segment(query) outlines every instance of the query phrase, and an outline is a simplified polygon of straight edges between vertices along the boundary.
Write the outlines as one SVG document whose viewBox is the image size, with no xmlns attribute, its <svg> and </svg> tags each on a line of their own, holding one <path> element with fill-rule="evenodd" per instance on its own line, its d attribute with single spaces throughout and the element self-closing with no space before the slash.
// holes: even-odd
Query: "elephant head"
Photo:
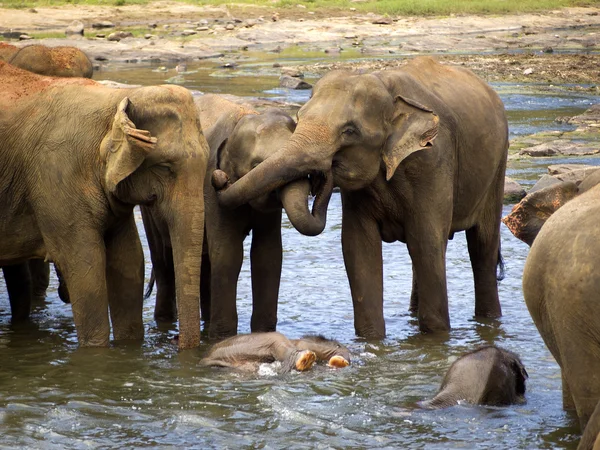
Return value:
<svg viewBox="0 0 600 450">
<path fill-rule="evenodd" d="M 244 177 L 230 186 L 227 175 L 217 171 L 213 174 L 213 184 L 220 192 L 220 204 L 232 207 L 245 203 L 294 180 L 310 175 L 316 194 L 317 209 L 322 208 L 319 203 L 329 199 L 334 184 L 345 190 L 355 190 L 363 188 L 372 183 L 380 174 L 382 167 L 387 181 L 392 178 L 399 164 L 412 153 L 431 146 L 438 132 L 438 116 L 428 107 L 420 104 L 413 99 L 421 96 L 418 86 L 409 80 L 403 84 L 400 75 L 393 81 L 381 73 L 358 75 L 343 71 L 333 71 L 323 77 L 315 86 L 312 97 L 298 112 L 298 124 L 294 133 L 282 150 L 258 166 Z M 301 224 L 311 220 L 304 220 L 297 228 L 301 233 L 308 234 Z"/>
<path fill-rule="evenodd" d="M 128 92 L 118 105 L 112 124 L 101 142 L 101 157 L 105 161 L 104 188 L 113 211 L 137 205 L 150 209 L 161 234 L 173 250 L 176 284 L 176 297 L 179 314 L 180 337 L 179 342 L 180 349 L 199 346 L 200 334 L 199 286 L 204 223 L 203 183 L 208 157 L 208 149 L 190 93 L 183 88 L 161 86 L 137 89 Z"/>
<path fill-rule="evenodd" d="M 197 101 L 202 123 L 210 124 L 205 129 L 206 138 L 213 153 L 210 165 L 228 174 L 232 182 L 242 179 L 256 167 L 283 148 L 294 132 L 296 125 L 291 117 L 277 108 L 270 108 L 261 114 L 213 95 L 207 95 Z M 249 199 L 248 203 L 254 210 L 263 211 L 284 207 L 291 223 L 308 235 L 316 235 L 322 232 L 326 221 L 327 204 L 332 191 L 331 186 L 327 193 L 313 203 L 312 214 L 308 212 L 308 198 L 311 188 L 310 180 L 305 176 L 282 186 L 277 190 L 265 192 L 261 196 Z M 209 104 L 213 110 L 216 103 L 221 104 L 221 113 L 217 119 L 208 116 L 215 113 L 207 111 Z"/>
</svg>

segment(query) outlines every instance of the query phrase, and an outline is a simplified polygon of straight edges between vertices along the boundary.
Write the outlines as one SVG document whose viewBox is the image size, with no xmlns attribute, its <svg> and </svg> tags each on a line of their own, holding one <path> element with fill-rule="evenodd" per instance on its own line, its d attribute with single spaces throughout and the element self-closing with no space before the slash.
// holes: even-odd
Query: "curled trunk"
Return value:
<svg viewBox="0 0 600 450">
<path fill-rule="evenodd" d="M 328 205 L 333 189 L 333 181 L 330 173 L 325 179 L 321 189 L 318 191 L 313 204 L 312 213 L 308 207 L 308 198 L 311 188 L 311 184 L 309 178 L 304 178 L 293 181 L 287 184 L 280 189 L 280 198 L 286 212 L 290 221 L 296 230 L 305 235 L 310 236 L 315 236 L 319 234 L 323 231 L 326 224 L 327 210 Z"/>
</svg>

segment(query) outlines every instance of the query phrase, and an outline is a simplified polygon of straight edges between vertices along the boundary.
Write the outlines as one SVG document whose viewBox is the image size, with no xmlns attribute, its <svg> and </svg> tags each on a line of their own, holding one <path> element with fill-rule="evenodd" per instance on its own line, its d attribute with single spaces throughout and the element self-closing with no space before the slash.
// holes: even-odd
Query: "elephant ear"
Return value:
<svg viewBox="0 0 600 450">
<path fill-rule="evenodd" d="M 111 129 L 105 138 L 102 144 L 105 148 L 104 151 L 107 156 L 107 168 L 105 178 L 106 184 L 110 192 L 115 192 L 118 184 L 135 171 L 143 162 L 146 157 L 156 146 L 157 138 L 152 136 L 149 131 L 138 129 L 129 118 L 126 111 L 129 104 L 129 100 L 126 96 L 119 104 L 113 122 Z"/>
<path fill-rule="evenodd" d="M 389 181 L 394 174 L 398 166 L 406 157 L 415 152 L 431 146 L 438 133 L 438 128 L 439 118 L 431 109 L 401 95 L 397 95 L 394 100 L 395 110 L 394 117 L 392 121 L 392 131 L 386 143 L 382 153 L 382 157 L 386 167 L 386 180 Z"/>
</svg>

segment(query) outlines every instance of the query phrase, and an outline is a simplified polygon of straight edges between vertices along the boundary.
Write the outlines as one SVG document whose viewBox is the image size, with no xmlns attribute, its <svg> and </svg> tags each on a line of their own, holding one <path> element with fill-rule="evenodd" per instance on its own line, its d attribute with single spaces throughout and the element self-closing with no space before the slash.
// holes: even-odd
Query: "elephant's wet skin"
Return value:
<svg viewBox="0 0 600 450">
<path fill-rule="evenodd" d="M 87 55 L 81 50 L 75 47 L 64 46 L 50 47 L 39 45 L 29 45 L 19 49 L 8 57 L 5 61 L 19 68 L 41 75 L 59 77 L 77 77 L 92 78 L 93 72 L 93 66 L 91 61 Z"/>
<path fill-rule="evenodd" d="M 499 97 L 489 86 L 466 69 L 441 65 L 431 58 L 421 56 L 399 69 L 363 74 L 333 70 L 316 83 L 311 99 L 299 110 L 296 130 L 284 148 L 234 183 L 227 183 L 227 174 L 214 173 L 214 181 L 219 189 L 219 201 L 223 206 L 236 207 L 301 177 L 316 174 L 332 174 L 334 185 L 340 187 L 342 199 L 342 249 L 353 300 L 355 330 L 358 335 L 370 338 L 383 338 L 386 332 L 383 310 L 382 242 L 402 241 L 407 244 L 413 267 L 414 280 L 411 306 L 417 313 L 422 332 L 444 332 L 450 329 L 447 292 L 445 255 L 448 237 L 458 231 L 465 230 L 475 283 L 475 316 L 495 318 L 501 315 L 496 276 L 497 267 L 501 264 L 499 231 L 508 143 L 508 130 L 504 107 Z"/>
<path fill-rule="evenodd" d="M 462 356 L 451 365 L 444 378 L 439 393 L 432 399 L 418 403 L 425 408 L 443 408 L 455 405 L 462 401 L 475 405 L 502 406 L 524 402 L 525 385 L 528 375 L 520 359 L 515 353 L 492 346 L 488 346 L 477 349 Z"/>
<path fill-rule="evenodd" d="M 554 212 L 541 228 L 533 243 L 525 264 L 523 276 L 523 293 L 527 307 L 546 345 L 560 366 L 562 375 L 563 405 L 566 409 L 575 409 L 583 432 L 578 449 L 591 450 L 600 431 L 600 276 L 598 270 L 600 259 L 600 186 L 596 185 L 569 201 Z"/>
<path fill-rule="evenodd" d="M 0 61 L 0 136 L 0 226 L 0 236 L 11 236 L 0 241 L 0 265 L 19 263 L 27 259 L 42 258 L 54 262 L 62 274 L 72 306 L 79 344 L 83 346 L 108 346 L 110 332 L 109 313 L 115 340 L 143 338 L 142 307 L 144 258 L 133 214 L 133 207 L 139 203 L 153 209 L 168 231 L 173 245 L 180 320 L 180 348 L 198 346 L 200 337 L 199 296 L 201 247 L 204 226 L 203 183 L 208 151 L 190 93 L 181 87 L 166 86 L 131 89 L 109 89 L 85 79 L 54 78 L 35 75 Z"/>
<path fill-rule="evenodd" d="M 231 368 L 244 371 L 256 371 L 261 363 L 281 362 L 283 373 L 288 372 L 293 369 L 300 371 L 310 370 L 316 361 L 324 361 L 331 367 L 341 368 L 350 365 L 350 353 L 348 349 L 335 340 L 330 340 L 320 336 L 306 336 L 300 339 L 291 340 L 276 331 L 266 333 L 259 333 L 243 334 L 231 337 L 214 345 L 201 361 L 202 365 L 207 366 Z"/>
</svg>

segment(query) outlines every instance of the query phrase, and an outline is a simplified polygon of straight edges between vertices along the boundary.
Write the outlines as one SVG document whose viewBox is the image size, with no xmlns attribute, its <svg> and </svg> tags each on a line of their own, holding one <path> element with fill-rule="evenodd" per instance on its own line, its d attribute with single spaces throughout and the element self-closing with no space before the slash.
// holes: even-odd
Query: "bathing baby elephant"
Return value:
<svg viewBox="0 0 600 450">
<path fill-rule="evenodd" d="M 460 401 L 465 401 L 471 404 L 477 404 L 495 406 L 501 406 L 524 402 L 525 384 L 528 375 L 519 357 L 512 352 L 492 346 L 487 346 L 475 350 L 462 356 L 451 365 L 444 378 L 439 392 L 433 399 L 423 402 L 419 405 L 428 408 L 442 408 L 455 405 Z"/>
<path fill-rule="evenodd" d="M 91 61 L 87 55 L 81 50 L 75 47 L 65 46 L 51 47 L 39 45 L 30 45 L 19 49 L 7 59 L 5 61 L 19 68 L 41 75 L 59 77 L 75 77 L 92 78 L 93 72 L 93 66 Z"/>
<path fill-rule="evenodd" d="M 350 353 L 348 349 L 335 340 L 330 340 L 320 336 L 306 336 L 300 339 L 291 340 L 278 332 L 269 332 L 267 333 L 258 333 L 244 334 L 231 337 L 213 346 L 202 360 L 201 364 L 207 366 L 226 367 L 246 371 L 255 371 L 261 363 L 282 362 L 282 371 L 287 372 L 293 369 L 304 371 L 310 369 L 316 361 L 325 361 L 329 366 L 339 368 L 348 366 L 350 362 Z"/>
</svg>

